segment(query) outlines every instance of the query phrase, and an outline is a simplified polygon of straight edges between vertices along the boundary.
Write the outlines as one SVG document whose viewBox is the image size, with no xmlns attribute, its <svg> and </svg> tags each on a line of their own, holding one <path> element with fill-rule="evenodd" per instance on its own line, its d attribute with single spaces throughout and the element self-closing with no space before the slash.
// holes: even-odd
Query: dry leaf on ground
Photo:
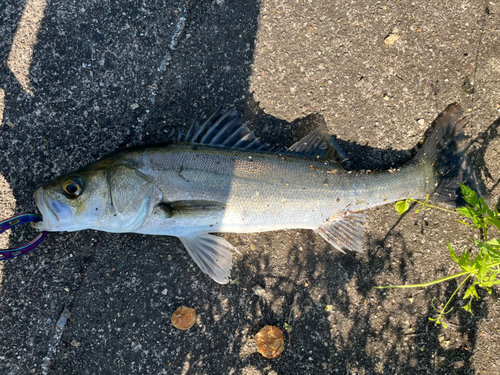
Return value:
<svg viewBox="0 0 500 375">
<path fill-rule="evenodd" d="M 182 306 L 176 310 L 172 316 L 171 321 L 174 326 L 175 327 L 182 330 L 187 330 L 193 326 L 196 321 L 196 311 L 194 308 Z"/>
<path fill-rule="evenodd" d="M 258 345 L 258 350 L 264 357 L 269 358 L 276 358 L 284 349 L 284 342 L 283 333 L 281 329 L 277 327 L 273 326 L 267 325 L 256 334 L 254 338 Z"/>
</svg>

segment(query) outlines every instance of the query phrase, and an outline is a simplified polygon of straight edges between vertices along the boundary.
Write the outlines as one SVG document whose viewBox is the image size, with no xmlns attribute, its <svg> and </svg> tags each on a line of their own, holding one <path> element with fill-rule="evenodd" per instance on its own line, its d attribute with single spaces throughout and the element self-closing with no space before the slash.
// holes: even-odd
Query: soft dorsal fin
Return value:
<svg viewBox="0 0 500 375">
<path fill-rule="evenodd" d="M 222 108 L 218 108 L 200 127 L 198 120 L 194 121 L 186 134 L 179 133 L 178 141 L 204 145 L 232 148 L 237 148 L 255 151 L 270 151 L 268 146 L 261 143 L 259 139 L 255 137 L 254 132 L 249 130 L 241 121 L 234 108 L 227 113 L 223 114 Z"/>
<path fill-rule="evenodd" d="M 286 150 L 283 154 L 303 157 L 315 160 L 330 160 L 339 163 L 345 168 L 349 168 L 351 164 L 348 157 L 335 140 L 324 127 L 318 127 Z"/>
</svg>

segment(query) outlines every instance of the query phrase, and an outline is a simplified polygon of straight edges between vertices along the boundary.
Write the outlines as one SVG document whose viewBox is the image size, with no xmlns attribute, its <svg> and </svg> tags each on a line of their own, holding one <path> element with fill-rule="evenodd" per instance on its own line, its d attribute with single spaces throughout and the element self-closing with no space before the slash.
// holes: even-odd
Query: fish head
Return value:
<svg viewBox="0 0 500 375">
<path fill-rule="evenodd" d="M 98 223 L 104 219 L 107 214 L 110 197 L 108 182 L 105 171 L 101 169 L 92 169 L 86 168 L 58 177 L 35 190 L 35 200 L 38 208 L 43 217 L 43 221 L 36 223 L 35 228 L 48 231 L 74 231 L 92 228 Z"/>
</svg>

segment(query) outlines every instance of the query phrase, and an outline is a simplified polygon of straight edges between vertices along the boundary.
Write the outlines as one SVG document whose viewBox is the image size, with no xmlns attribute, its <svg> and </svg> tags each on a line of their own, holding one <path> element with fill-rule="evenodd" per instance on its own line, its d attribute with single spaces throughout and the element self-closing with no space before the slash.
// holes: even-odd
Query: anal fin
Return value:
<svg viewBox="0 0 500 375">
<path fill-rule="evenodd" d="M 234 250 L 233 246 L 223 238 L 205 233 L 199 233 L 191 236 L 187 236 L 179 237 L 185 247 L 196 263 L 204 273 L 206 273 L 218 283 L 223 284 L 228 284 L 232 265 L 232 253 L 228 250 Z"/>
<path fill-rule="evenodd" d="M 368 215 L 353 213 L 334 219 L 329 219 L 321 224 L 318 228 L 313 230 L 339 251 L 344 252 L 342 249 L 347 249 L 352 251 L 363 252 L 363 237 L 364 225 Z"/>
</svg>

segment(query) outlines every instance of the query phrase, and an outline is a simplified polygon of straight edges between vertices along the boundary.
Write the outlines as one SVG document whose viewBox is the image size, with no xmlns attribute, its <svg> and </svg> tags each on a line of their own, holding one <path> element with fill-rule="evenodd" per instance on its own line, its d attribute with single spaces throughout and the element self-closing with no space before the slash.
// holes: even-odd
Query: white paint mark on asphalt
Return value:
<svg viewBox="0 0 500 375">
<path fill-rule="evenodd" d="M 186 24 L 188 13 L 187 5 L 184 3 L 182 12 L 182 16 L 179 18 L 173 34 L 164 57 L 161 62 L 157 70 L 157 73 L 152 84 L 150 85 L 149 100 L 151 104 L 155 103 L 157 92 L 159 85 L 164 73 L 172 60 L 172 55 L 173 51 L 177 48 L 179 41 L 184 31 Z M 138 123 L 143 123 L 146 119 L 148 115 L 147 111 L 145 114 L 138 119 Z"/>
<path fill-rule="evenodd" d="M 42 365 L 42 374 L 47 375 L 53 358 L 57 351 L 58 346 L 68 320 L 72 313 L 65 307 L 59 318 L 56 324 L 55 334 L 49 343 L 49 348 L 46 356 L 44 357 Z"/>
<path fill-rule="evenodd" d="M 5 91 L 2 89 L 0 89 L 0 127 L 1 125 L 3 120 L 3 116 L 5 107 Z"/>
</svg>

